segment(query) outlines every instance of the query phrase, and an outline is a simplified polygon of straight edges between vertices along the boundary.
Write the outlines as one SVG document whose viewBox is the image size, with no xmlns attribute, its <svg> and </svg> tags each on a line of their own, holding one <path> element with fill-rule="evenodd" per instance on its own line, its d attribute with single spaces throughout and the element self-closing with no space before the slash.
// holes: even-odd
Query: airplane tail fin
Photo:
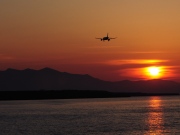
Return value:
<svg viewBox="0 0 180 135">
<path fill-rule="evenodd" d="M 108 38 L 108 34 L 107 32 L 107 36 Z"/>
</svg>

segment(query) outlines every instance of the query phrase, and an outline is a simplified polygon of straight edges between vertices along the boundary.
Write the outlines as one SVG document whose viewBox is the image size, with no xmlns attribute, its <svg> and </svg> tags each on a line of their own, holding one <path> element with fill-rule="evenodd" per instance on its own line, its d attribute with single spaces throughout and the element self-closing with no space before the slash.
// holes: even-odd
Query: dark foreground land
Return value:
<svg viewBox="0 0 180 135">
<path fill-rule="evenodd" d="M 142 93 L 138 92 L 134 93 L 126 93 L 112 92 L 96 90 L 66 90 L 56 91 L 50 90 L 52 91 L 0 91 L 0 100 L 30 100 L 47 99 L 70 99 L 87 98 L 111 98 L 124 97 L 141 96 L 164 96 L 175 95 L 179 95 L 179 93 Z"/>
</svg>

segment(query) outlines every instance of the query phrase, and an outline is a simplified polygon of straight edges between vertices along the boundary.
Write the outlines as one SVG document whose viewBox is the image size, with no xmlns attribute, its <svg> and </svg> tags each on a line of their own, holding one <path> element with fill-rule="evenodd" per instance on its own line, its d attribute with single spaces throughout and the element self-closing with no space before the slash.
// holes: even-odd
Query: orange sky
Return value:
<svg viewBox="0 0 180 135">
<path fill-rule="evenodd" d="M 180 59 L 179 55 L 180 51 L 180 0 L 153 0 L 149 1 L 143 0 L 115 0 L 111 1 L 107 0 L 52 0 L 17 0 L 13 1 L 1 0 L 0 5 L 0 70 L 4 70 L 10 68 L 22 69 L 27 68 L 39 69 L 44 67 L 48 67 L 63 71 L 72 73 L 89 74 L 100 79 L 114 81 L 126 79 L 134 80 L 145 79 L 153 79 L 143 70 L 150 66 L 158 66 L 162 68 L 161 75 L 161 79 L 170 79 L 180 81 Z M 94 37 L 104 37 L 108 32 L 110 37 L 119 37 L 114 40 L 102 42 Z"/>
</svg>

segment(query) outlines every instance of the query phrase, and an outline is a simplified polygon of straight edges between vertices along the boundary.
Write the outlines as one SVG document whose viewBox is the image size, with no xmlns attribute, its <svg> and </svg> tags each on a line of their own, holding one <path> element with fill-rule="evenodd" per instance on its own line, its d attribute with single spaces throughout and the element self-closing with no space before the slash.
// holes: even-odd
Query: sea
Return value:
<svg viewBox="0 0 180 135">
<path fill-rule="evenodd" d="M 37 100 L 24 100 L 0 101 L 0 135 L 180 135 L 180 96 L 148 96 L 146 97 L 106 98 L 78 99 Z"/>
</svg>

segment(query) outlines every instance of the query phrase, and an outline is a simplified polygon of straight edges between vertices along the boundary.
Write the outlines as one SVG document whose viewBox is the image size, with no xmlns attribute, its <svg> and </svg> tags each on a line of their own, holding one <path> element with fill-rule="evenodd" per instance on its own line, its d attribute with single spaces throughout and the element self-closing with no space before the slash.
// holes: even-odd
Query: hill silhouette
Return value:
<svg viewBox="0 0 180 135">
<path fill-rule="evenodd" d="M 60 72 L 56 70 L 49 68 L 44 68 L 40 70 L 36 70 L 30 69 L 21 70 L 11 69 L 10 68 L 4 71 L 0 71 L 0 91 L 29 91 L 50 90 L 103 90 L 113 92 L 134 92 L 155 93 L 180 93 L 180 83 L 179 83 L 172 81 L 155 79 L 157 80 L 149 80 L 131 81 L 127 80 L 114 82 L 104 81 L 93 77 L 89 75 L 72 74 L 65 72 Z"/>
</svg>

